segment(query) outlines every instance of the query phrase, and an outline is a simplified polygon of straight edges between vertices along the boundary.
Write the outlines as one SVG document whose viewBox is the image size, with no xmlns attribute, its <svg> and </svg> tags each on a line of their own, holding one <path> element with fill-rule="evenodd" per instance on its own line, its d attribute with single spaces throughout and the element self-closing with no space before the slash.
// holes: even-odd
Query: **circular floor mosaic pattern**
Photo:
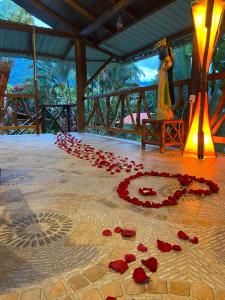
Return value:
<svg viewBox="0 0 225 300">
<path fill-rule="evenodd" d="M 42 213 L 27 215 L 21 217 L 15 220 L 11 223 L 4 226 L 0 233 L 0 241 L 8 246 L 19 248 L 28 248 L 41 247 L 48 244 L 55 242 L 66 237 L 73 227 L 73 221 L 68 217 L 58 213 L 42 212 Z"/>
</svg>

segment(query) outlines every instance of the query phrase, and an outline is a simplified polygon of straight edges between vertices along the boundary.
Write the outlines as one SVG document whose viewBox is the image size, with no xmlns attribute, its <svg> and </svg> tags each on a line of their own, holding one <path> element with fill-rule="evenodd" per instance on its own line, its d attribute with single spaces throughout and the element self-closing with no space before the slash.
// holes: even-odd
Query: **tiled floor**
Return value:
<svg viewBox="0 0 225 300">
<path fill-rule="evenodd" d="M 111 176 L 103 169 L 97 169 L 88 162 L 73 157 L 58 149 L 54 143 L 56 137 L 52 135 L 28 136 L 0 136 L 1 177 L 0 198 L 0 300 L 78 299 L 93 300 L 104 299 L 108 296 L 115 296 L 119 299 L 185 300 L 190 299 L 209 300 L 214 299 L 221 300 L 225 298 L 225 157 L 201 161 L 181 157 L 179 149 L 167 150 L 164 154 L 160 154 L 157 147 L 148 147 L 143 151 L 138 143 L 86 134 L 75 135 L 95 147 L 124 156 L 144 164 L 146 170 L 167 171 L 173 173 L 186 173 L 198 176 L 203 176 L 216 182 L 220 187 L 219 193 L 205 198 L 191 196 L 182 198 L 177 206 L 157 209 L 146 209 L 130 205 L 119 198 L 116 191 L 119 182 L 127 176 L 123 173 Z M 140 259 L 155 255 L 160 263 L 157 273 L 150 274 L 151 280 L 149 285 L 136 285 L 132 279 L 133 268 L 140 266 Z M 137 260 L 123 276 L 109 270 L 107 266 L 109 261 L 122 258 L 127 253 L 137 254 Z M 151 184 L 162 199 L 176 189 L 178 183 L 175 179 L 151 178 Z M 107 239 L 100 234 L 104 228 L 114 229 L 115 225 L 137 229 L 136 239 L 126 240 L 115 234 Z M 156 246 L 157 238 L 182 245 L 183 252 L 160 253 Z M 182 230 L 199 237 L 199 245 L 194 245 L 177 239 L 177 230 Z M 130 190 L 135 194 L 139 186 L 146 185 L 149 179 L 138 179 L 138 184 L 131 185 Z M 136 246 L 141 242 L 148 246 L 149 251 L 146 255 L 137 251 Z"/>
</svg>

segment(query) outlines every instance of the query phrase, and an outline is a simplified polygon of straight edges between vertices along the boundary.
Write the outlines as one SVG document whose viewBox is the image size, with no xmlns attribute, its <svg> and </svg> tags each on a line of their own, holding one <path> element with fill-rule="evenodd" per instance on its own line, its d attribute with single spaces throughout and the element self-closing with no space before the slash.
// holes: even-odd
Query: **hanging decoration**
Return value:
<svg viewBox="0 0 225 300">
<path fill-rule="evenodd" d="M 122 15 L 119 15 L 117 20 L 116 27 L 116 28 L 119 33 L 120 30 L 121 32 L 124 26 L 123 21 L 123 20 L 121 16 Z"/>
</svg>

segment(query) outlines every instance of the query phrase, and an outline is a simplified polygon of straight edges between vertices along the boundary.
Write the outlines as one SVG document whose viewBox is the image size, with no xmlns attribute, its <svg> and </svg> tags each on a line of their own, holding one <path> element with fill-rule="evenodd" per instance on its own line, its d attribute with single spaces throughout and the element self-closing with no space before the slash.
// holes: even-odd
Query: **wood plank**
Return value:
<svg viewBox="0 0 225 300">
<path fill-rule="evenodd" d="M 212 129 L 212 133 L 214 136 L 225 121 L 225 115 L 224 113 L 218 121 L 217 121 Z"/>
<path fill-rule="evenodd" d="M 22 129 L 36 129 L 36 125 L 19 125 L 17 126 L 0 126 L 0 130 L 7 130 Z"/>
<path fill-rule="evenodd" d="M 85 88 L 87 80 L 86 58 L 86 49 L 85 44 L 83 39 L 77 38 L 76 41 L 75 45 L 76 57 L 76 71 L 77 91 L 77 112 L 78 110 L 77 119 L 77 131 L 81 133 L 84 129 L 85 125 L 85 117 L 84 110 L 85 112 L 84 102 L 84 98 Z"/>
<path fill-rule="evenodd" d="M 110 20 L 116 15 L 120 13 L 122 11 L 127 7 L 132 4 L 136 2 L 138 0 L 120 0 L 119 2 L 114 5 L 111 9 L 109 9 L 106 11 L 98 18 L 91 24 L 83 29 L 80 34 L 82 35 L 80 36 L 87 36 L 99 29 L 101 26 Z"/>
<path fill-rule="evenodd" d="M 111 127 L 107 127 L 91 125 L 87 125 L 86 128 L 93 129 L 109 131 L 109 132 L 124 133 L 139 135 L 141 135 L 141 130 L 136 130 L 121 128 Z"/>
<path fill-rule="evenodd" d="M 74 35 L 79 36 L 79 30 L 71 23 L 66 19 L 60 15 L 56 12 L 49 8 L 49 6 L 45 5 L 45 4 L 37 0 L 30 0 L 35 6 L 49 15 L 53 17 L 53 18 L 61 23 L 62 23 L 68 28 L 73 31 Z"/>
<path fill-rule="evenodd" d="M 32 33 L 33 29 L 33 26 L 16 22 L 15 22 L 0 20 L 0 28 L 3 28 L 8 30 L 19 31 L 25 32 Z M 74 33 L 62 31 L 54 29 L 45 28 L 41 27 L 37 27 L 36 30 L 37 33 L 40 34 L 51 36 L 61 37 L 66 38 L 70 38 L 68 39 L 74 38 Z"/>
<path fill-rule="evenodd" d="M 81 15 L 86 17 L 87 19 L 91 21 L 95 21 L 97 18 L 95 14 L 94 14 L 89 10 L 75 0 L 64 0 L 68 5 L 76 11 L 80 13 Z M 104 30 L 106 30 L 111 36 L 112 32 L 108 27 L 104 26 L 103 25 Z"/>
<path fill-rule="evenodd" d="M 215 136 L 213 136 L 213 139 L 214 143 L 219 144 L 225 144 L 225 137 Z"/>
<path fill-rule="evenodd" d="M 135 121 L 133 115 L 133 114 L 130 107 L 129 102 L 128 95 L 124 98 L 126 99 L 126 103 L 129 114 L 131 118 L 133 128 L 135 129 L 136 127 Z"/>
<path fill-rule="evenodd" d="M 224 85 L 223 91 L 218 104 L 214 113 L 211 119 L 210 118 L 210 123 L 211 127 L 213 127 L 217 120 L 224 107 L 225 103 L 225 87 Z"/>
</svg>

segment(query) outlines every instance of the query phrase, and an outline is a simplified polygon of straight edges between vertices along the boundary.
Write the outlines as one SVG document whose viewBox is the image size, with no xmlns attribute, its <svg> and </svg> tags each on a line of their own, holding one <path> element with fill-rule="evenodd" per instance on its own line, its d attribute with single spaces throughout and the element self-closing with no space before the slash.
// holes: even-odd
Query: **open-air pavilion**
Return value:
<svg viewBox="0 0 225 300">
<path fill-rule="evenodd" d="M 224 85 L 225 73 L 208 73 L 211 52 L 215 47 L 212 35 L 218 41 L 224 33 L 224 18 L 215 17 L 215 5 L 224 6 L 223 1 L 199 1 L 207 6 L 203 27 L 207 29 L 200 35 L 193 21 L 191 0 L 84 0 L 15 0 L 13 1 L 52 28 L 44 28 L 0 20 L 0 56 L 33 58 L 33 94 L 7 93 L 8 71 L 0 65 L 0 130 L 10 134 L 0 136 L 1 173 L 0 187 L 0 300 L 46 300 L 50 299 L 75 300 L 127 299 L 146 300 L 225 300 L 225 224 L 224 155 L 214 152 L 214 145 L 223 147 L 225 140 L 223 132 L 225 92 Z M 165 36 L 173 49 L 192 42 L 192 65 L 191 76 L 174 82 L 177 99 L 172 109 L 175 115 L 179 110 L 186 112 L 181 117 L 174 120 L 156 120 L 148 104 L 148 98 L 151 92 L 157 97 L 157 85 L 137 88 L 87 96 L 86 89 L 107 65 L 114 62 L 129 63 L 138 61 L 156 54 L 154 45 Z M 36 65 L 40 59 L 73 64 L 76 69 L 76 97 L 69 103 L 57 105 L 46 104 L 39 105 L 38 75 Z M 210 80 L 214 82 L 221 94 L 214 109 L 208 114 L 207 84 Z M 4 124 L 3 120 L 9 106 L 13 108 L 13 124 Z M 59 132 L 58 136 L 48 133 L 46 126 L 46 117 L 51 120 L 50 129 L 57 124 Z M 139 136 L 141 142 L 118 138 L 119 133 Z M 62 127 L 58 119 L 62 114 L 66 114 L 66 126 Z M 51 114 L 54 107 L 60 109 L 57 115 Z M 135 110 L 131 110 L 130 99 L 135 103 Z M 77 132 L 68 133 L 74 129 L 74 118 Z M 218 19 L 218 31 L 213 27 Z"/>
</svg>

